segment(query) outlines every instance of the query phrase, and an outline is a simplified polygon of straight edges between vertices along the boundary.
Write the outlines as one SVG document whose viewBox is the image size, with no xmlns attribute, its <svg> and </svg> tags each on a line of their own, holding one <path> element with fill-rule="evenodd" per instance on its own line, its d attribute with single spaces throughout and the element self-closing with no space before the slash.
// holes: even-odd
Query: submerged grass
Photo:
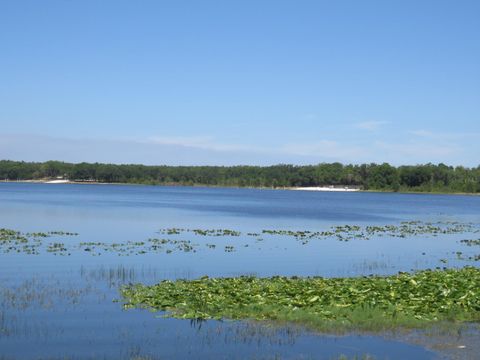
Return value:
<svg viewBox="0 0 480 360">
<path fill-rule="evenodd" d="M 480 320 L 480 268 L 466 267 L 462 269 L 428 270 L 412 273 L 401 273 L 391 276 L 375 276 L 351 278 L 291 277 L 279 277 L 261 278 L 246 276 L 231 278 L 213 278 L 205 277 L 195 280 L 164 281 L 154 286 L 136 285 L 125 286 L 121 290 L 126 308 L 143 307 L 166 312 L 165 316 L 190 319 L 247 319 L 297 323 L 317 330 L 329 332 L 334 331 L 362 330 L 375 331 L 398 328 L 418 328 L 444 321 L 464 322 Z"/>
</svg>

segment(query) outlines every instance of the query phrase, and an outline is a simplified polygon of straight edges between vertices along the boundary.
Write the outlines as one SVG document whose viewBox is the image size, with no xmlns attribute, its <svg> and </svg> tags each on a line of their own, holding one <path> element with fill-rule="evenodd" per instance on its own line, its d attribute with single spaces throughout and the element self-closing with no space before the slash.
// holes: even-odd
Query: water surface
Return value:
<svg viewBox="0 0 480 360">
<path fill-rule="evenodd" d="M 44 242 L 62 242 L 71 249 L 69 257 L 42 251 L 37 255 L 10 252 L 0 254 L 0 355 L 8 359 L 71 358 L 134 358 L 140 356 L 151 358 L 320 358 L 331 359 L 343 354 L 349 356 L 370 354 L 380 359 L 433 358 L 437 355 L 421 347 L 375 336 L 357 335 L 342 337 L 317 335 L 295 328 L 278 328 L 242 322 L 194 322 L 161 318 L 145 310 L 124 310 L 118 301 L 118 286 L 134 282 L 153 283 L 166 279 L 255 274 L 259 276 L 286 275 L 355 276 L 373 274 L 385 274 L 436 267 L 474 265 L 467 257 L 480 251 L 459 242 L 463 238 L 479 238 L 480 197 L 466 196 L 369 193 L 332 193 L 267 190 L 177 187 L 0 183 L 0 227 L 29 232 L 61 230 L 79 233 L 75 236 L 47 238 Z M 334 239 L 312 240 L 305 244 L 286 236 L 246 236 L 267 229 L 323 231 L 339 225 L 398 225 L 406 221 L 473 224 L 470 233 L 400 237 L 376 236 L 368 240 L 338 241 Z M 80 242 L 102 242 L 106 243 L 143 242 L 152 237 L 168 237 L 157 232 L 166 228 L 205 229 L 231 229 L 242 233 L 237 237 L 203 237 L 187 231 L 171 238 L 191 241 L 197 251 L 182 251 L 129 254 L 107 251 L 98 256 L 79 247 Z M 233 246 L 233 252 L 225 252 L 225 246 Z M 216 244 L 213 249 L 205 244 Z"/>
</svg>

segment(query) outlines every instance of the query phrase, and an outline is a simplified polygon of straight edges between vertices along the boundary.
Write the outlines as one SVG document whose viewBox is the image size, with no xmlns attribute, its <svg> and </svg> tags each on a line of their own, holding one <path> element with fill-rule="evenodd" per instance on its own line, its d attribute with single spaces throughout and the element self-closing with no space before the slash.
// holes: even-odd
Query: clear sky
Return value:
<svg viewBox="0 0 480 360">
<path fill-rule="evenodd" d="M 443 0 L 359 1 L 284 0 L 98 1 L 0 0 L 0 159 L 35 161 L 50 160 L 159 164 L 252 164 L 340 162 L 354 163 L 387 161 L 396 165 L 432 162 L 471 166 L 480 165 L 480 1 Z"/>
</svg>

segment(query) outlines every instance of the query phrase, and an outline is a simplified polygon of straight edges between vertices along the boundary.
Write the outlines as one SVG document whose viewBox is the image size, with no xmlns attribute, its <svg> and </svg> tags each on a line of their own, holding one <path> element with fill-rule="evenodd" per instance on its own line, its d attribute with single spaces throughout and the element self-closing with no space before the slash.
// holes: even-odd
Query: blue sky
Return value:
<svg viewBox="0 0 480 360">
<path fill-rule="evenodd" d="M 176 1 L 47 1 L 0 0 L 0 158 L 32 161 L 57 160 L 184 165 L 206 164 L 210 165 L 341 162 L 347 163 L 388 162 L 398 165 L 430 162 L 472 166 L 480 165 L 480 1 L 355 1 L 256 0 Z"/>
</svg>

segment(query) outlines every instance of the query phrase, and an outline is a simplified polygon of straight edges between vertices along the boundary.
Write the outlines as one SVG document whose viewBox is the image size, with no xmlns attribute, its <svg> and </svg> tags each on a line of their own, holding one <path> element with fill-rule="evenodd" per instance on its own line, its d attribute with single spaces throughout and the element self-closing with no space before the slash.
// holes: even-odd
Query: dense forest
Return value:
<svg viewBox="0 0 480 360">
<path fill-rule="evenodd" d="M 324 163 L 316 165 L 297 166 L 283 164 L 263 167 L 255 166 L 167 166 L 121 165 L 93 163 L 81 163 L 75 164 L 56 161 L 49 161 L 41 163 L 1 160 L 0 165 L 0 180 L 37 180 L 61 177 L 74 181 L 93 181 L 111 183 L 124 183 L 178 185 L 234 186 L 243 187 L 295 187 L 340 185 L 345 186 L 357 186 L 366 190 L 480 193 L 480 166 L 475 168 L 455 167 L 440 164 L 436 165 L 432 164 L 394 167 L 386 163 L 380 164 L 345 165 L 338 163 Z"/>
</svg>

